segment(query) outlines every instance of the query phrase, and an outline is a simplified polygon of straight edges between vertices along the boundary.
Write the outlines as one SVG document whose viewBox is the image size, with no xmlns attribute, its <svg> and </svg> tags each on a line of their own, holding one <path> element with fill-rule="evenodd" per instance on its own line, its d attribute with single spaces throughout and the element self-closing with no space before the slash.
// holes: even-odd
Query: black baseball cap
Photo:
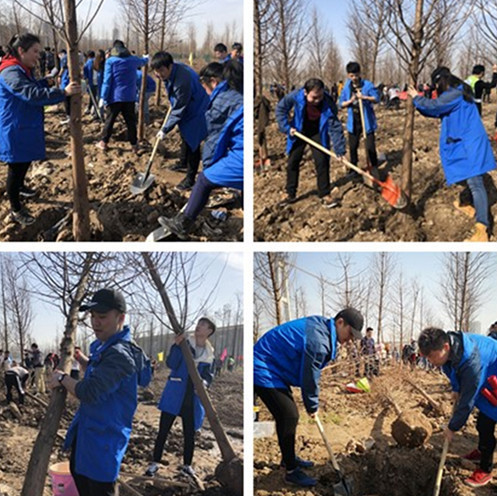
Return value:
<svg viewBox="0 0 497 496">
<path fill-rule="evenodd" d="M 364 319 L 361 313 L 357 310 L 353 308 L 345 308 L 338 313 L 335 317 L 335 321 L 338 319 L 342 318 L 347 324 L 351 326 L 352 330 L 353 337 L 356 339 L 360 339 L 363 337 L 361 331 L 364 323 Z"/>
<path fill-rule="evenodd" d="M 81 306 L 79 310 L 82 311 L 92 310 L 101 313 L 105 313 L 113 309 L 114 309 L 122 313 L 126 313 L 126 304 L 122 293 L 117 290 L 105 288 L 95 292 L 90 302 Z"/>
</svg>

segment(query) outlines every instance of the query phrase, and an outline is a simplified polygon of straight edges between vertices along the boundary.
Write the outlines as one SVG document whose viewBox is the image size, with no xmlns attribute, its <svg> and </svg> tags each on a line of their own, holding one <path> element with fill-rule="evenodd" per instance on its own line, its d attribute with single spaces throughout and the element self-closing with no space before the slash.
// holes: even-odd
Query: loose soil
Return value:
<svg viewBox="0 0 497 496">
<path fill-rule="evenodd" d="M 20 494 L 31 452 L 45 409 L 30 398 L 26 398 L 26 405 L 21 407 L 22 419 L 18 420 L 11 412 L 5 400 L 5 393 L 2 389 L 0 393 L 0 435 L 2 439 L 0 454 L 0 488 L 4 485 L 10 489 L 8 496 L 16 496 Z M 141 392 L 139 405 L 133 421 L 133 430 L 130 441 L 121 469 L 122 473 L 142 476 L 151 460 L 155 439 L 158 432 L 160 413 L 157 407 L 168 373 L 164 369 L 157 372 L 149 389 Z M 220 420 L 235 451 L 241 458 L 243 454 L 243 371 L 240 369 L 232 373 L 225 372 L 212 383 L 209 394 Z M 180 475 L 179 469 L 182 464 L 183 442 L 181 419 L 176 419 L 167 441 L 159 471 L 157 476 L 171 482 L 169 487 L 157 482 L 155 487 L 153 479 L 143 480 L 123 477 L 124 481 L 144 496 L 168 496 L 198 493 L 197 488 L 187 484 L 188 480 Z M 206 419 L 201 431 L 197 436 L 193 464 L 198 476 L 205 486 L 205 494 L 212 496 L 220 496 L 228 494 L 214 478 L 216 468 L 223 460 L 214 436 Z M 62 451 L 62 441 L 57 439 L 51 458 L 50 464 L 69 459 L 69 454 Z M 77 407 L 77 401 L 69 397 L 67 408 L 68 417 L 63 419 L 60 432 L 64 434 Z M 44 496 L 51 496 L 50 478 L 47 476 Z M 126 496 L 127 492 L 121 487 L 120 495 Z M 47 401 L 49 396 L 41 395 L 39 397 Z M 15 391 L 13 399 L 17 399 Z"/>
<path fill-rule="evenodd" d="M 175 172 L 169 169 L 180 159 L 180 134 L 175 130 L 161 143 L 152 168 L 157 181 L 142 195 L 132 195 L 129 187 L 138 173 L 145 171 L 157 133 L 164 118 L 163 111 L 151 109 L 151 123 L 146 130 L 146 138 L 137 154 L 132 152 L 122 117 L 117 120 L 107 153 L 94 147 L 100 138 L 103 126 L 88 115 L 83 115 L 84 146 L 89 198 L 91 209 L 90 216 L 92 241 L 144 241 L 149 233 L 160 226 L 157 220 L 159 216 L 171 217 L 177 214 L 187 201 L 190 192 L 180 193 L 172 189 L 184 178 L 185 172 Z M 2 198 L 0 209 L 0 241 L 72 241 L 70 211 L 73 201 L 71 160 L 69 127 L 59 123 L 66 116 L 58 107 L 47 107 L 45 117 L 47 160 L 40 162 L 34 162 L 28 174 L 28 184 L 39 191 L 38 196 L 27 201 L 27 206 L 36 219 L 35 223 L 24 228 L 6 219 L 9 207 L 5 190 L 6 166 L 0 182 L 0 194 Z M 227 214 L 227 220 L 219 222 L 210 214 L 215 208 L 206 208 L 197 221 L 190 239 L 196 241 L 238 241 L 243 239 L 243 215 L 240 197 L 221 207 Z M 232 191 L 217 190 L 211 195 L 231 198 L 235 196 Z M 56 226 L 60 220 L 62 225 Z M 172 236 L 169 241 L 176 240 Z"/>
<path fill-rule="evenodd" d="M 395 367 L 383 369 L 381 375 L 372 382 L 372 393 L 353 394 L 347 393 L 344 386 L 355 377 L 336 369 L 326 369 L 321 379 L 320 405 L 319 412 L 328 438 L 337 457 L 339 465 L 347 480 L 352 482 L 354 496 L 427 496 L 432 494 L 443 444 L 443 428 L 450 417 L 451 407 L 450 387 L 446 378 L 438 373 L 420 371 L 408 372 Z M 297 433 L 297 452 L 302 458 L 315 461 L 315 466 L 304 471 L 319 481 L 316 487 L 309 489 L 304 489 L 284 483 L 284 471 L 279 466 L 281 456 L 275 435 L 254 440 L 254 492 L 256 496 L 330 496 L 334 495 L 333 486 L 339 481 L 330 461 L 326 448 L 314 423 L 306 414 L 301 399 L 299 390 L 294 390 L 294 397 L 301 413 Z M 461 456 L 477 447 L 476 416 L 472 414 L 465 428 L 457 434 L 450 446 L 441 491 L 441 496 L 468 496 L 476 493 L 462 482 L 476 467 L 473 463 L 463 460 Z M 421 417 L 434 433 L 421 447 L 413 448 L 399 445 L 392 436 L 392 424 L 399 417 L 385 397 L 386 392 L 391 395 L 405 414 L 415 414 L 418 422 Z M 406 374 L 442 405 L 444 416 L 437 415 L 427 401 L 402 379 Z M 490 484 L 478 490 L 477 494 L 484 496 L 495 493 L 495 486 Z M 263 405 L 260 416 L 260 420 L 273 420 Z M 337 382 L 344 385 L 336 386 Z"/>
<path fill-rule="evenodd" d="M 467 190 L 461 185 L 446 186 L 439 156 L 439 121 L 416 114 L 414 141 L 412 205 L 404 211 L 395 210 L 375 191 L 365 185 L 361 179 L 348 178 L 349 170 L 331 159 L 331 179 L 334 184 L 332 194 L 340 198 L 341 205 L 331 210 L 321 205 L 317 196 L 314 163 L 308 146 L 301 165 L 297 203 L 282 207 L 279 203 L 285 194 L 287 156 L 285 156 L 286 136 L 279 131 L 272 112 L 272 119 L 267 131 L 269 153 L 272 164 L 267 171 L 254 175 L 254 237 L 256 241 L 462 241 L 471 235 L 475 221 L 454 209 L 453 202 L 463 195 L 463 202 L 468 200 Z M 378 129 L 376 133 L 376 146 L 378 153 L 386 155 L 387 162 L 380 167 L 383 178 L 388 171 L 399 185 L 402 156 L 402 138 L 405 110 L 387 110 L 377 105 Z M 489 199 L 491 218 L 490 230 L 494 240 L 497 235 L 493 223 L 497 215 L 497 171 L 492 171 L 484 177 Z M 488 134 L 493 136 L 496 106 L 495 101 L 484 106 L 483 119 Z M 364 166 L 365 160 L 362 139 L 359 149 L 359 164 Z M 346 136 L 346 113 L 342 111 L 340 116 Z M 492 141 L 492 146 L 497 155 L 497 144 Z M 272 104 L 273 112 L 277 102 L 273 99 Z"/>
</svg>

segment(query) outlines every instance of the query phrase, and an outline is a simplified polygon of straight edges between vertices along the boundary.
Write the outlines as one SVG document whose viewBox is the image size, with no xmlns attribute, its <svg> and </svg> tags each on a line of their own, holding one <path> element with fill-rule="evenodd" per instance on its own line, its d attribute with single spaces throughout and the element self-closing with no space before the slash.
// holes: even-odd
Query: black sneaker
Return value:
<svg viewBox="0 0 497 496">
<path fill-rule="evenodd" d="M 189 233 L 194 223 L 195 222 L 188 218 L 181 213 L 176 216 L 172 218 L 160 217 L 158 219 L 159 224 L 166 229 L 167 229 L 177 236 L 180 240 L 185 240 L 189 239 Z"/>
<path fill-rule="evenodd" d="M 279 206 L 283 207 L 294 203 L 296 202 L 296 196 L 294 195 L 287 194 L 287 195 L 283 197 L 283 199 L 279 202 Z"/>
<path fill-rule="evenodd" d="M 185 178 L 177 185 L 176 185 L 174 189 L 181 192 L 191 190 L 194 184 L 194 183 L 189 180 L 190 179 Z"/>
<path fill-rule="evenodd" d="M 291 484 L 303 487 L 311 487 L 316 485 L 317 483 L 316 479 L 310 477 L 303 472 L 300 468 L 297 468 L 291 472 L 287 472 L 285 476 L 285 481 Z"/>
<path fill-rule="evenodd" d="M 178 162 L 171 166 L 170 170 L 178 172 L 185 172 L 187 171 L 187 167 L 186 165 L 181 163 L 182 162 Z"/>
<path fill-rule="evenodd" d="M 297 464 L 297 467 L 304 468 L 310 468 L 314 466 L 314 462 L 309 460 L 305 460 L 297 456 L 296 455 L 295 460 Z M 284 461 L 282 460 L 280 464 L 280 466 L 284 468 L 286 466 Z"/>
<path fill-rule="evenodd" d="M 21 209 L 19 212 L 11 211 L 8 218 L 9 220 L 10 221 L 18 223 L 25 227 L 26 226 L 33 224 L 35 222 L 35 218 L 25 209 Z"/>
<path fill-rule="evenodd" d="M 37 193 L 38 192 L 34 189 L 29 188 L 25 186 L 21 186 L 19 195 L 27 198 L 34 197 Z"/>
<path fill-rule="evenodd" d="M 159 469 L 157 463 L 153 462 L 151 463 L 150 463 L 145 473 L 145 476 L 153 477 L 157 472 Z"/>
</svg>

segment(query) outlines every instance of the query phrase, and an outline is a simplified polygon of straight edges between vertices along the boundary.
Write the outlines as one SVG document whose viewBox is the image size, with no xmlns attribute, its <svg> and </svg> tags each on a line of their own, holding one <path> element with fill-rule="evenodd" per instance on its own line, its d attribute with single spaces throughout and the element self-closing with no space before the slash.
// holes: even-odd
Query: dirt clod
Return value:
<svg viewBox="0 0 497 496">
<path fill-rule="evenodd" d="M 421 414 L 415 411 L 408 412 L 403 412 L 395 421 L 392 425 L 392 435 L 399 445 L 414 448 L 421 446 L 431 437 L 432 431 L 432 427 L 429 421 Z"/>
</svg>

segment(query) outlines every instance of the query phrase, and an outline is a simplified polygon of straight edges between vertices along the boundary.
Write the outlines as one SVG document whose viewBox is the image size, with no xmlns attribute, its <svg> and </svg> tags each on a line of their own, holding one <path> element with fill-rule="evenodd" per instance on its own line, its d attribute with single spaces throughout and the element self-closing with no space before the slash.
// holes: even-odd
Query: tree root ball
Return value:
<svg viewBox="0 0 497 496">
<path fill-rule="evenodd" d="M 403 412 L 395 421 L 392 425 L 392 435 L 399 445 L 411 448 L 415 448 L 423 445 L 432 435 L 432 428 L 430 422 L 422 415 L 416 412 Z"/>
<path fill-rule="evenodd" d="M 239 496 L 243 495 L 243 461 L 237 457 L 228 462 L 224 462 L 224 461 L 217 466 L 215 472 L 215 477 L 230 494 L 234 496 Z"/>
</svg>

